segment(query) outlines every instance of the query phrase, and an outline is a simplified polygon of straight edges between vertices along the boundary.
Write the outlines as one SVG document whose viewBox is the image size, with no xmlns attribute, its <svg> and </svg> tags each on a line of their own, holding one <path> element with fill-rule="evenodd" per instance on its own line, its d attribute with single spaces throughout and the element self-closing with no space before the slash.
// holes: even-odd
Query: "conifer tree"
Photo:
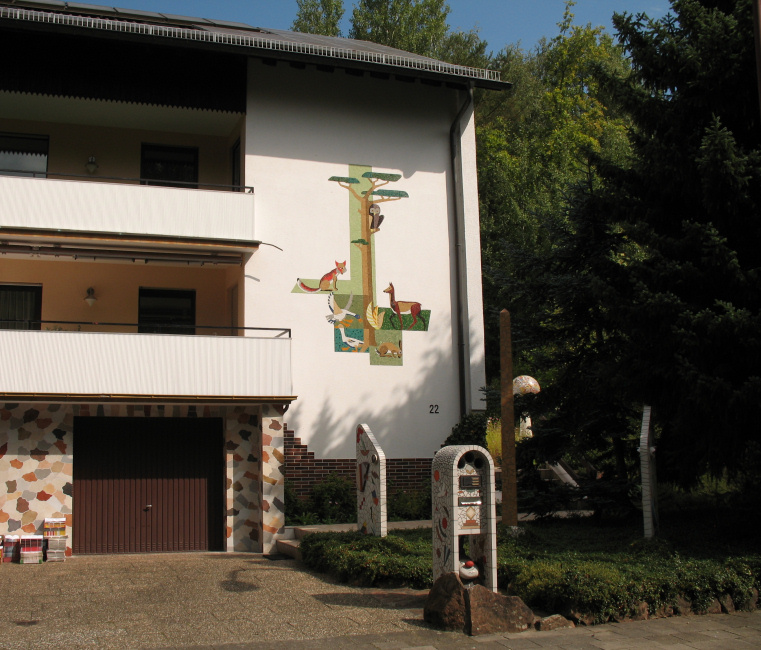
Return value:
<svg viewBox="0 0 761 650">
<path fill-rule="evenodd" d="M 674 15 L 654 23 L 632 15 L 615 16 L 614 22 L 633 63 L 632 75 L 611 85 L 634 120 L 635 166 L 627 173 L 609 177 L 611 216 L 641 248 L 642 256 L 631 261 L 625 297 L 616 313 L 617 322 L 627 339 L 628 347 L 622 371 L 630 376 L 635 397 L 651 404 L 662 431 L 659 462 L 676 479 L 688 485 L 709 469 L 714 475 L 740 470 L 748 453 L 760 443 L 759 424 L 761 420 L 761 129 L 755 77 L 752 0 L 673 0 Z"/>
</svg>

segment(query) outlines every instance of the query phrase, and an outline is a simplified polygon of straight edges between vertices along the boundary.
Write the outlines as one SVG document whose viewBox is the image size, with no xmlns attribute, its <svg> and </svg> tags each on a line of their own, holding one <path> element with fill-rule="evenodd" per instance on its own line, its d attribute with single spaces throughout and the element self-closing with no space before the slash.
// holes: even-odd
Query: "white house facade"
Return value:
<svg viewBox="0 0 761 650">
<path fill-rule="evenodd" d="M 0 3 L 0 49 L 13 70 L 0 79 L 0 534 L 38 533 L 46 517 L 66 517 L 71 553 L 227 550 L 270 552 L 284 525 L 283 488 L 288 428 L 316 459 L 352 458 L 356 423 L 369 422 L 388 458 L 430 460 L 462 413 L 483 408 L 478 389 L 485 383 L 480 260 L 472 89 L 506 87 L 493 72 L 450 65 L 368 43 L 254 28 L 244 25 L 51 1 Z M 13 57 L 23 47 L 29 57 Z"/>
</svg>

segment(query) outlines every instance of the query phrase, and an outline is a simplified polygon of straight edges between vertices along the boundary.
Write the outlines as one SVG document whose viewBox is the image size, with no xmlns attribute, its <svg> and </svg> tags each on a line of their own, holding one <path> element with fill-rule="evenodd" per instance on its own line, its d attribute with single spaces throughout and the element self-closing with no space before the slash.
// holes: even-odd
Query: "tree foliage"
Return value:
<svg viewBox="0 0 761 650">
<path fill-rule="evenodd" d="M 344 14 L 344 7 L 343 0 L 297 0 L 298 8 L 298 13 L 291 27 L 292 31 L 331 36 L 341 36 L 340 22 Z"/>
<path fill-rule="evenodd" d="M 370 41 L 414 53 L 434 57 L 438 55 L 449 30 L 447 19 L 450 9 L 445 0 L 359 0 L 354 7 L 351 20 L 350 38 Z"/>
<path fill-rule="evenodd" d="M 617 15 L 614 22 L 634 64 L 630 77 L 611 80 L 611 88 L 621 97 L 635 124 L 635 165 L 626 173 L 609 175 L 611 215 L 642 248 L 644 255 L 632 262 L 622 305 L 614 321 L 628 337 L 626 360 L 635 396 L 652 404 L 663 428 L 660 446 L 662 465 L 684 484 L 694 481 L 706 469 L 716 475 L 737 470 L 751 447 L 758 443 L 761 412 L 761 142 L 761 129 L 754 75 L 754 44 L 751 0 L 673 0 L 674 16 L 654 23 L 641 16 Z"/>
<path fill-rule="evenodd" d="M 659 430 L 658 475 L 690 486 L 705 472 L 737 474 L 758 445 L 761 393 L 761 226 L 758 218 L 761 199 L 761 135 L 753 75 L 753 38 L 750 0 L 674 0 L 674 15 L 652 22 L 644 16 L 618 15 L 614 21 L 632 64 L 628 73 L 597 67 L 600 92 L 613 99 L 632 121 L 629 132 L 633 155 L 627 159 L 589 148 L 589 173 L 570 193 L 563 221 L 556 221 L 550 254 L 523 254 L 507 248 L 507 257 L 516 267 L 511 290 L 529 311 L 517 319 L 538 367 L 553 372 L 552 383 L 537 399 L 551 415 L 530 450 L 541 458 L 568 448 L 615 450 L 616 469 L 623 473 L 635 447 L 638 410 L 644 402 L 652 405 Z"/>
<path fill-rule="evenodd" d="M 482 231 L 482 259 L 487 272 L 484 281 L 488 349 L 498 351 L 498 310 L 507 307 L 514 316 L 516 347 L 524 352 L 517 360 L 518 367 L 537 372 L 525 352 L 539 345 L 533 338 L 526 338 L 533 331 L 538 309 L 531 291 L 520 289 L 520 282 L 534 282 L 537 271 L 534 257 L 550 260 L 569 224 L 567 210 L 570 189 L 579 184 L 592 187 L 597 182 L 592 159 L 602 155 L 625 162 L 628 152 L 626 116 L 616 107 L 599 81 L 600 70 L 622 73 L 629 65 L 621 48 L 599 27 L 574 25 L 569 1 L 555 39 L 543 40 L 534 52 L 527 53 L 512 45 L 498 54 L 494 63 L 515 86 L 509 94 L 493 94 L 480 97 L 477 114 L 479 190 Z M 493 353 L 487 357 L 487 371 L 490 377 L 498 376 L 498 357 Z"/>
</svg>

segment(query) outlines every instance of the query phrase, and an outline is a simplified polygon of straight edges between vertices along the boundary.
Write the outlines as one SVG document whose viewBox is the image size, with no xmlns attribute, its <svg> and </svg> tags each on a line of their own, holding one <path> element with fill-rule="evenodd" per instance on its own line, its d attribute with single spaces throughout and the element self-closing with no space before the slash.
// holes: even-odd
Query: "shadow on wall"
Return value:
<svg viewBox="0 0 761 650">
<path fill-rule="evenodd" d="M 340 410 L 331 404 L 339 403 L 340 386 L 330 393 L 331 399 L 325 400 L 312 428 L 301 427 L 298 415 L 298 404 L 284 417 L 290 427 L 317 457 L 353 458 L 355 454 L 354 430 L 358 422 L 368 424 L 388 458 L 428 458 L 433 456 L 450 433 L 453 426 L 460 421 L 459 398 L 456 385 L 451 380 L 457 372 L 456 360 L 450 355 L 430 351 L 424 358 L 425 370 L 416 373 L 413 385 L 400 389 L 384 401 L 368 390 L 358 397 L 353 395 Z M 395 372 L 395 368 L 363 367 L 360 372 Z M 415 435 L 423 427 L 428 433 L 424 435 Z M 347 375 L 345 383 L 351 388 L 351 377 Z M 307 395 L 301 402 L 317 398 Z"/>
</svg>

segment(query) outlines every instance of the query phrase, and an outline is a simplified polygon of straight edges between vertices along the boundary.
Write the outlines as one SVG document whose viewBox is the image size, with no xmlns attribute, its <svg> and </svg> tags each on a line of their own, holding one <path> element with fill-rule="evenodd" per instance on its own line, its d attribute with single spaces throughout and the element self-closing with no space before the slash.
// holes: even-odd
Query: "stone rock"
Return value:
<svg viewBox="0 0 761 650">
<path fill-rule="evenodd" d="M 714 598 L 712 602 L 705 611 L 704 614 L 718 614 L 722 613 L 722 606 L 718 599 Z"/>
<path fill-rule="evenodd" d="M 692 615 L 693 614 L 691 601 L 687 600 L 685 597 L 680 595 L 676 598 L 676 602 L 674 604 L 674 610 L 677 615 L 684 616 Z"/>
<path fill-rule="evenodd" d="M 718 599 L 721 609 L 722 613 L 733 613 L 736 609 L 733 600 L 729 594 L 722 594 Z"/>
<path fill-rule="evenodd" d="M 537 619 L 534 624 L 536 631 L 548 631 L 565 628 L 574 628 L 575 624 L 559 614 L 556 614 L 542 618 Z"/>
<path fill-rule="evenodd" d="M 578 626 L 590 626 L 595 624 L 595 617 L 591 614 L 586 614 L 572 608 L 562 611 L 562 615 L 573 622 Z"/>
<path fill-rule="evenodd" d="M 457 574 L 452 572 L 440 576 L 436 581 L 427 598 L 424 608 L 424 620 L 428 623 L 441 629 L 450 630 L 465 630 L 467 618 L 465 598 L 465 588 Z"/>
<path fill-rule="evenodd" d="M 658 618 L 671 617 L 675 615 L 675 611 L 673 606 L 666 604 L 658 608 L 654 614 L 654 618 Z"/>
<path fill-rule="evenodd" d="M 466 589 L 457 573 L 453 572 L 442 575 L 437 579 L 426 600 L 423 615 L 426 622 L 440 629 L 463 631 L 470 635 L 489 634 L 501 632 L 522 632 L 534 625 L 535 616 L 519 597 L 499 595 L 481 585 L 475 585 Z"/>
<path fill-rule="evenodd" d="M 757 589 L 753 588 L 751 592 L 751 596 L 745 604 L 743 609 L 746 611 L 754 611 L 759 605 L 759 593 Z"/>
<path fill-rule="evenodd" d="M 614 620 L 618 622 L 630 622 L 635 621 L 648 620 L 649 616 L 649 607 L 647 602 L 642 601 L 635 606 L 635 610 L 631 616 L 615 616 Z"/>
<path fill-rule="evenodd" d="M 503 632 L 524 632 L 534 625 L 535 617 L 532 610 L 517 596 L 506 596 L 492 591 L 481 585 L 475 585 L 465 591 L 465 599 L 469 616 L 469 620 L 465 630 L 469 635 L 493 634 Z"/>
</svg>

